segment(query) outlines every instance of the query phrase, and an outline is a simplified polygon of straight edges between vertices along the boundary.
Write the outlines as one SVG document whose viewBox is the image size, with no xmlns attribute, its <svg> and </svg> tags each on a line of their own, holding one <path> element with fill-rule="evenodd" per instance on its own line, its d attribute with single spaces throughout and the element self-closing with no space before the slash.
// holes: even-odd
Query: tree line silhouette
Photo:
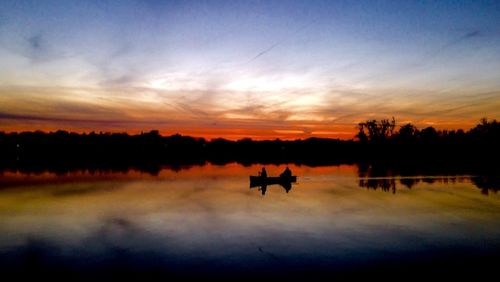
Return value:
<svg viewBox="0 0 500 282">
<path fill-rule="evenodd" d="M 247 138 L 235 141 L 220 138 L 209 140 L 176 134 L 171 136 L 161 136 L 157 130 L 134 135 L 123 133 L 76 133 L 59 130 L 55 132 L 0 132 L 0 168 L 18 167 L 57 166 L 67 169 L 83 167 L 114 168 L 140 167 L 150 171 L 161 165 L 203 164 L 207 161 L 216 164 L 235 162 L 246 164 L 258 163 L 269 164 L 290 163 L 312 165 L 322 165 L 362 163 L 381 163 L 400 167 L 406 163 L 417 163 L 450 164 L 462 163 L 468 166 L 478 166 L 498 167 L 500 136 L 500 124 L 495 120 L 482 119 L 475 127 L 467 131 L 461 130 L 437 130 L 431 126 L 420 130 L 410 123 L 397 127 L 394 119 L 370 120 L 358 124 L 358 132 L 352 140 L 313 138 L 294 140 L 271 140 L 257 141 Z"/>
<path fill-rule="evenodd" d="M 362 155 L 373 157 L 419 158 L 444 159 L 452 159 L 456 158 L 469 160 L 472 159 L 491 160 L 499 156 L 499 152 L 497 144 L 500 144 L 500 125 L 496 120 L 490 121 L 486 119 L 482 119 L 478 125 L 468 131 L 460 130 L 437 130 L 432 127 L 427 127 L 421 130 L 410 123 L 400 126 L 399 130 L 395 132 L 396 124 L 394 118 L 391 120 L 370 120 L 365 122 L 359 123 L 359 131 L 356 137 L 364 150 Z"/>
</svg>

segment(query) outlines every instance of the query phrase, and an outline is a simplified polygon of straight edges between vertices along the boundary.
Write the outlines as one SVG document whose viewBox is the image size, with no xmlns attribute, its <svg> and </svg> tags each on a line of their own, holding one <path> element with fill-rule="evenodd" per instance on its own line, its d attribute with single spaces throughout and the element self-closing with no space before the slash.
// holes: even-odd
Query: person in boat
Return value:
<svg viewBox="0 0 500 282">
<path fill-rule="evenodd" d="M 291 177 L 292 175 L 292 174 L 291 170 L 287 167 L 286 168 L 280 175 L 280 177 Z"/>
<path fill-rule="evenodd" d="M 265 178 L 266 176 L 267 178 L 267 172 L 265 168 L 263 167 L 260 173 L 259 173 L 261 177 Z"/>
</svg>

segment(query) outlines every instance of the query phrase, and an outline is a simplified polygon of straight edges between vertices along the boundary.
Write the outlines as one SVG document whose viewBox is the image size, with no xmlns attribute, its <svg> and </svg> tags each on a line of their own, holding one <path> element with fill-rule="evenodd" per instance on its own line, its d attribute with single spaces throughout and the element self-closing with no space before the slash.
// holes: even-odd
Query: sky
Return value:
<svg viewBox="0 0 500 282">
<path fill-rule="evenodd" d="M 247 137 L 257 139 L 325 137 L 349 139 L 355 135 L 357 123 L 369 119 L 395 118 L 399 125 L 410 122 L 420 128 L 431 126 L 440 129 L 472 128 L 481 118 L 500 119 L 500 1 L 154 1 L 150 0 L 132 1 L 19 1 L 1 0 L 0 8 L 0 131 L 49 130 L 61 129 L 79 132 L 103 131 L 136 133 L 156 129 L 163 134 L 181 134 L 211 138 L 221 137 L 231 139 Z"/>
</svg>

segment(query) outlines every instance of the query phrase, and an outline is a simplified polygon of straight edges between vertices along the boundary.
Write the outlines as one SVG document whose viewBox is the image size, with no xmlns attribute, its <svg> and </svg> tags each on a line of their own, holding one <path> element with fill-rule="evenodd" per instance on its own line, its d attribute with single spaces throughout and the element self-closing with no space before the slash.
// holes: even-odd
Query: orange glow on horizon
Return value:
<svg viewBox="0 0 500 282">
<path fill-rule="evenodd" d="M 326 138 L 346 140 L 354 139 L 357 132 L 357 124 L 353 123 L 352 125 L 336 125 L 328 126 L 317 125 L 309 129 L 294 129 L 300 126 L 287 127 L 292 129 L 226 128 L 187 127 L 167 129 L 147 126 L 142 129 L 131 128 L 133 129 L 112 127 L 108 128 L 91 128 L 89 127 L 81 128 L 69 126 L 60 126 L 49 124 L 21 124 L 17 125 L 11 124 L 0 124 L 0 131 L 7 132 L 39 131 L 48 132 L 54 132 L 60 130 L 64 130 L 69 132 L 84 133 L 96 132 L 125 133 L 133 135 L 148 132 L 152 130 L 158 130 L 162 136 L 168 136 L 177 134 L 210 140 L 220 138 L 231 140 L 238 140 L 248 138 L 255 140 L 273 140 L 277 139 L 284 140 L 290 140 L 305 139 L 314 137 L 319 138 Z M 462 129 L 466 131 L 474 127 L 480 121 L 470 121 L 468 122 L 440 122 L 421 124 L 416 124 L 417 128 L 422 129 L 431 126 L 439 130 L 453 130 Z M 395 129 L 406 123 L 400 122 Z"/>
</svg>

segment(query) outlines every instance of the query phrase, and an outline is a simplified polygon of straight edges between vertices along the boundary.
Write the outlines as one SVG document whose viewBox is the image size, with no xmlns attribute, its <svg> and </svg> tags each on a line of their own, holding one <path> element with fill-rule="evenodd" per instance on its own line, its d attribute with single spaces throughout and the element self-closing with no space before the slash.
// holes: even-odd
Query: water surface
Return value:
<svg viewBox="0 0 500 282">
<path fill-rule="evenodd" d="M 229 276 L 234 275 L 292 277 L 330 275 L 419 273 L 448 274 L 483 274 L 499 263 L 500 237 L 500 195 L 494 190 L 482 187 L 475 175 L 369 176 L 355 166 L 334 166 L 322 167 L 290 166 L 298 181 L 289 191 L 280 185 L 268 186 L 264 194 L 260 188 L 249 188 L 248 175 L 256 175 L 261 165 L 245 166 L 230 164 L 222 166 L 210 165 L 172 169 L 166 168 L 153 175 L 132 170 L 127 172 L 100 172 L 78 171 L 60 175 L 48 172 L 38 173 L 3 172 L 0 177 L 0 270 L 15 275 L 43 275 L 89 279 L 99 277 L 214 276 Z M 266 166 L 269 175 L 278 175 L 286 166 Z"/>
</svg>

